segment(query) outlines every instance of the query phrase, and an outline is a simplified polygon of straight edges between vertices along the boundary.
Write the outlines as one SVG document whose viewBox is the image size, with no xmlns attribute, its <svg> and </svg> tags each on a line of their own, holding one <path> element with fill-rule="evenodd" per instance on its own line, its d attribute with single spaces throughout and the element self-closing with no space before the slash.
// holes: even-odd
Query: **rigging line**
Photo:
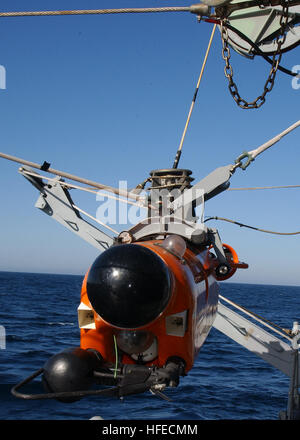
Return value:
<svg viewBox="0 0 300 440">
<path fill-rule="evenodd" d="M 235 160 L 235 164 L 232 169 L 233 172 L 236 168 L 241 167 L 244 171 L 250 165 L 252 161 L 254 161 L 256 157 L 274 145 L 278 142 L 286 135 L 295 129 L 300 126 L 300 120 L 299 120 L 293 124 L 286 129 L 285 130 L 274 137 L 257 148 L 253 150 L 246 152 L 245 151 Z M 247 158 L 246 162 L 244 164 L 241 160 L 245 158 Z"/>
<path fill-rule="evenodd" d="M 113 193 L 122 196 L 130 198 L 137 200 L 141 200 L 141 197 L 131 192 L 125 190 L 114 188 L 110 186 L 102 184 L 83 178 L 61 171 L 48 167 L 44 170 L 42 165 L 32 162 L 10 155 L 0 152 L 0 157 L 9 160 L 41 170 L 43 170 L 50 173 L 56 175 L 85 184 L 86 185 Z"/>
<path fill-rule="evenodd" d="M 242 311 L 249 316 L 256 319 L 259 322 L 272 330 L 277 333 L 291 341 L 290 335 L 289 337 L 290 331 L 281 327 L 278 325 L 255 313 L 246 309 L 245 307 L 241 306 L 234 302 L 230 300 L 229 300 L 221 295 L 219 295 L 219 299 L 220 298 L 238 309 Z M 276 328 L 280 329 L 281 331 L 276 330 Z"/>
<path fill-rule="evenodd" d="M 140 208 L 148 209 L 149 208 L 145 206 L 138 203 L 132 202 L 126 199 L 124 199 L 107 194 L 101 193 L 91 188 L 87 188 L 76 185 L 66 182 L 60 182 L 60 185 L 63 186 L 88 192 L 98 195 L 99 195 L 128 204 L 139 207 Z M 57 179 L 39 175 L 38 173 L 30 172 L 22 168 L 21 167 L 22 173 L 35 177 L 42 178 L 51 182 L 57 182 Z"/>
<path fill-rule="evenodd" d="M 90 218 L 104 227 L 108 229 L 112 232 L 117 235 L 119 235 L 119 232 L 115 230 L 109 226 L 97 219 L 80 208 L 78 207 L 74 204 L 72 204 L 72 207 L 80 212 Z"/>
<path fill-rule="evenodd" d="M 293 124 L 285 130 L 279 134 L 259 147 L 253 150 L 248 152 L 252 159 L 253 160 L 260 154 L 279 141 L 283 137 L 287 134 L 289 133 L 296 128 L 300 126 L 300 120 L 299 120 Z"/>
<path fill-rule="evenodd" d="M 248 187 L 232 188 L 228 188 L 227 191 L 248 190 L 255 190 L 272 189 L 282 189 L 295 188 L 299 188 L 300 186 L 300 185 L 288 185 L 286 186 L 273 186 L 255 187 Z"/>
<path fill-rule="evenodd" d="M 118 364 L 118 351 L 116 337 L 117 336 L 113 335 L 114 342 L 115 358 L 115 363 L 114 374 L 114 378 L 118 377 L 117 376 Z"/>
<path fill-rule="evenodd" d="M 300 231 L 292 232 L 278 232 L 267 230 L 262 229 L 244 224 L 233 220 L 221 217 L 213 216 L 215 217 L 210 217 L 204 220 L 204 222 L 206 222 L 212 220 L 218 220 L 227 222 L 235 224 L 241 227 L 244 227 L 258 231 L 272 234 L 279 235 L 286 235 L 284 236 L 291 235 L 296 235 L 300 234 Z"/>
<path fill-rule="evenodd" d="M 212 31 L 206 52 L 200 73 L 197 84 L 196 88 L 190 108 L 187 119 L 181 139 L 179 147 L 176 154 L 173 166 L 173 169 L 176 169 L 180 160 L 181 152 L 187 129 L 190 121 L 192 112 L 194 107 L 198 92 L 200 84 L 203 74 L 206 63 L 213 39 L 215 32 L 217 24 L 215 23 Z"/>
<path fill-rule="evenodd" d="M 136 13 L 175 12 L 192 12 L 192 7 L 152 7 L 148 8 L 130 8 L 108 9 L 80 10 L 73 10 L 39 11 L 20 11 L 4 12 L 0 12 L 0 17 L 15 17 L 22 16 L 20 17 L 29 16 L 50 16 L 73 15 L 82 15 L 105 14 L 111 14 L 132 13 Z"/>
</svg>

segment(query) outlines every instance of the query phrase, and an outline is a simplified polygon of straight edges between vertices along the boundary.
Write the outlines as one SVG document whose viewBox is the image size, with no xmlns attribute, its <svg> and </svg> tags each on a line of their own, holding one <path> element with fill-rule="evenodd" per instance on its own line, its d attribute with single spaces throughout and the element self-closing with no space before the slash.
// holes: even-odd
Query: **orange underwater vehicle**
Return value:
<svg viewBox="0 0 300 440">
<path fill-rule="evenodd" d="M 165 387 L 178 385 L 180 376 L 185 376 L 193 366 L 195 359 L 213 324 L 218 309 L 218 282 L 230 278 L 238 268 L 247 268 L 246 264 L 239 262 L 237 254 L 230 246 L 221 243 L 217 230 L 209 228 L 195 216 L 195 207 L 227 188 L 229 179 L 235 168 L 231 165 L 218 169 L 194 186 L 191 185 L 190 171 L 177 169 L 151 171 L 150 196 L 147 200 L 148 218 L 110 240 L 104 233 L 97 230 L 101 236 L 96 236 L 94 227 L 82 219 L 61 179 L 56 180 L 49 185 L 44 183 L 41 177 L 26 168 L 19 169 L 21 173 L 40 190 L 41 194 L 36 206 L 64 224 L 79 235 L 84 236 L 84 230 L 91 238 L 93 230 L 95 242 L 106 248 L 93 263 L 83 281 L 80 304 L 78 308 L 78 318 L 81 335 L 80 347 L 63 351 L 50 358 L 43 367 L 13 389 L 13 395 L 23 398 L 54 398 L 66 402 L 74 401 L 86 395 L 97 394 L 112 395 L 120 397 L 150 390 L 164 398 L 161 392 Z M 18 390 L 40 373 L 47 393 L 35 395 L 22 394 Z M 101 389 L 90 389 L 93 384 L 102 385 Z"/>
<path fill-rule="evenodd" d="M 218 290 L 216 270 L 218 264 L 212 253 L 205 249 L 186 249 L 185 241 L 179 236 L 170 236 L 163 241 L 154 240 L 135 244 L 127 244 L 111 248 L 98 257 L 84 281 L 81 296 L 81 308 L 79 314 L 90 310 L 90 323 L 95 328 L 81 328 L 81 349 L 95 348 L 108 361 L 115 362 L 114 337 L 121 352 L 121 362 L 127 364 L 143 364 L 150 366 L 164 367 L 170 359 L 176 357 L 184 364 L 184 371 L 188 372 L 192 367 L 199 350 L 206 338 L 216 315 L 218 299 Z M 231 273 L 237 265 L 233 262 Z"/>
</svg>

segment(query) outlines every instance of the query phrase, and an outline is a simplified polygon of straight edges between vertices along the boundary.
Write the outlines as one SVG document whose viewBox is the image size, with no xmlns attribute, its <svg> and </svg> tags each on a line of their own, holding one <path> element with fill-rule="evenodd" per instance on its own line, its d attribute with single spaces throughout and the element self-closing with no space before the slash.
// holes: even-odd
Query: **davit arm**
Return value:
<svg viewBox="0 0 300 440">
<path fill-rule="evenodd" d="M 103 232 L 83 219 L 80 215 L 79 211 L 73 207 L 74 204 L 71 198 L 69 191 L 62 186 L 62 179 L 58 177 L 50 183 L 48 184 L 43 183 L 42 176 L 38 177 L 27 174 L 26 171 L 33 171 L 28 167 L 23 167 L 18 170 L 40 193 L 39 197 L 35 205 L 39 209 L 43 212 L 92 245 L 102 251 L 108 249 L 113 243 L 113 238 Z"/>
</svg>

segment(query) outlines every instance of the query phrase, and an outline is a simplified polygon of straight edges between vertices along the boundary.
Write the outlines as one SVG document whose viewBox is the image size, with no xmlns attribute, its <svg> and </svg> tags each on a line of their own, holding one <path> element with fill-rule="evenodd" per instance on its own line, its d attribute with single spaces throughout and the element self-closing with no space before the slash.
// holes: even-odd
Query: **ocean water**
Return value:
<svg viewBox="0 0 300 440">
<path fill-rule="evenodd" d="M 0 420 L 87 420 L 95 416 L 99 416 L 106 420 L 277 420 L 281 410 L 286 410 L 289 386 L 289 379 L 280 372 L 250 352 L 241 347 L 213 328 L 200 352 L 194 367 L 186 377 L 182 378 L 179 387 L 164 391 L 173 401 L 169 402 L 148 393 L 127 397 L 122 401 L 112 398 L 92 396 L 70 404 L 58 402 L 54 400 L 23 401 L 12 396 L 10 392 L 12 386 L 40 368 L 50 356 L 66 348 L 79 346 L 79 331 L 77 323 L 77 311 L 83 277 L 77 276 L 0 272 L 0 325 L 5 327 L 6 335 L 6 349 L 0 349 Z M 300 287 L 225 283 L 221 283 L 220 287 L 222 295 L 285 328 L 291 328 L 294 321 L 300 321 Z M 42 392 L 38 379 L 25 390 L 35 393 Z"/>
</svg>

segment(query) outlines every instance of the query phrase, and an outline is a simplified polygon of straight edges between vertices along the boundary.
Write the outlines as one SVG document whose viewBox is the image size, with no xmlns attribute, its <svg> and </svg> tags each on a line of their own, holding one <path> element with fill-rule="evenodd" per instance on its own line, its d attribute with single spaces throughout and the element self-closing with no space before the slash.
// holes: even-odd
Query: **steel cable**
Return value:
<svg viewBox="0 0 300 440">
<path fill-rule="evenodd" d="M 206 219 L 205 219 L 204 223 L 205 222 L 212 220 L 218 220 L 227 222 L 235 224 L 241 227 L 244 227 L 249 228 L 254 230 L 271 234 L 280 235 L 296 235 L 300 234 L 300 231 L 292 232 L 279 232 L 267 230 L 251 226 L 245 224 L 229 219 L 221 217 L 213 216 L 215 217 L 210 217 Z"/>
<path fill-rule="evenodd" d="M 81 10 L 43 11 L 18 11 L 4 12 L 0 12 L 0 17 L 37 16 L 49 16 L 72 15 L 82 15 L 105 14 L 110 14 L 133 13 L 144 13 L 167 12 L 190 12 L 192 8 L 188 7 L 153 7 L 151 8 L 131 8 L 109 9 Z"/>
</svg>

